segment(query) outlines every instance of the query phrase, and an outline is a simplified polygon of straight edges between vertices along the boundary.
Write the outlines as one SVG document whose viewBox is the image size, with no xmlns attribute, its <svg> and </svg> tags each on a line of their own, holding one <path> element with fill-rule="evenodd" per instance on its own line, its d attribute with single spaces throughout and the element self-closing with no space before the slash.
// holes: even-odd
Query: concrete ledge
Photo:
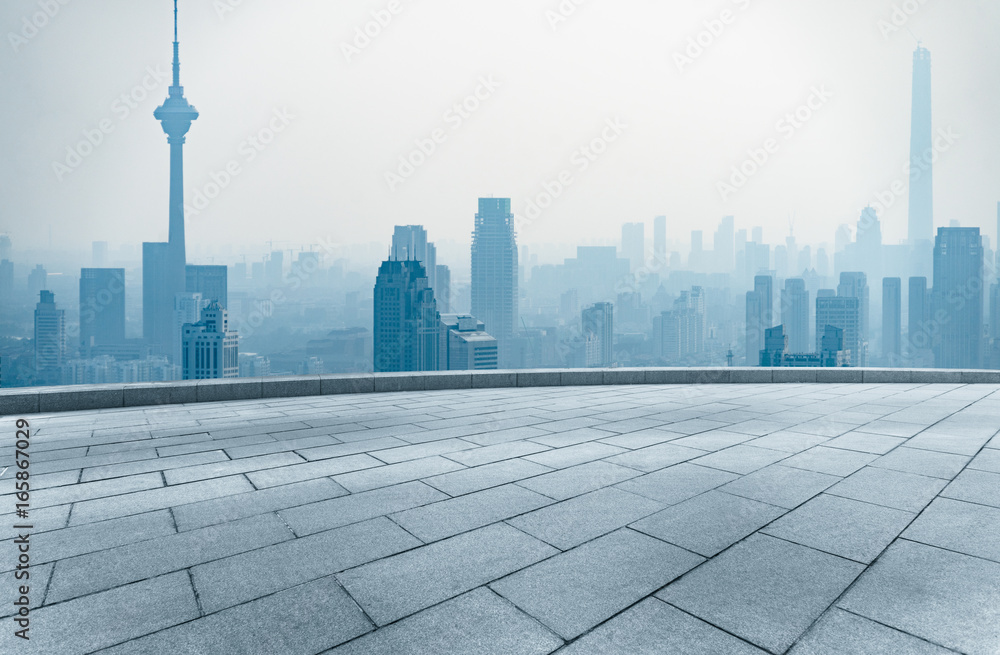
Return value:
<svg viewBox="0 0 1000 655">
<path fill-rule="evenodd" d="M 776 383 L 955 384 L 1000 384 L 1000 371 L 977 370 L 816 368 L 622 368 L 566 370 L 475 371 L 340 375 L 188 381 L 184 382 L 0 389 L 0 415 L 14 416 L 41 413 L 225 401 L 413 391 L 529 387 L 625 385 L 771 384 Z"/>
<path fill-rule="evenodd" d="M 198 381 L 197 388 L 197 402 L 212 402 L 262 399 L 262 378 L 234 379 L 206 380 Z"/>
<path fill-rule="evenodd" d="M 319 375 L 308 375 L 310 376 L 263 378 L 261 398 L 278 398 L 312 396 L 321 395 L 321 380 Z"/>
<path fill-rule="evenodd" d="M 123 390 L 124 396 L 123 401 L 123 407 L 133 407 L 193 403 L 198 402 L 197 393 L 198 381 L 181 381 L 177 382 L 138 384 L 125 384 Z"/>
<path fill-rule="evenodd" d="M 72 387 L 54 387 L 44 388 L 39 391 L 39 406 L 38 411 L 43 413 L 101 409 L 112 408 L 120 408 L 124 406 L 124 385 L 88 385 L 78 390 Z"/>
</svg>

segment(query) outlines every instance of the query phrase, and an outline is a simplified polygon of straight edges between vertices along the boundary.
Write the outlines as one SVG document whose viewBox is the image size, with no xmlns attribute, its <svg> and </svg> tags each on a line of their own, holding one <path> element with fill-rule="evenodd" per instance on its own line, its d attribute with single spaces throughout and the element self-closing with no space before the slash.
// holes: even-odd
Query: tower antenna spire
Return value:
<svg viewBox="0 0 1000 655">
<path fill-rule="evenodd" d="M 173 87 L 180 88 L 180 72 L 179 51 L 178 28 L 178 0 L 174 0 L 174 35 L 173 48 L 174 52 L 173 65 Z"/>
</svg>

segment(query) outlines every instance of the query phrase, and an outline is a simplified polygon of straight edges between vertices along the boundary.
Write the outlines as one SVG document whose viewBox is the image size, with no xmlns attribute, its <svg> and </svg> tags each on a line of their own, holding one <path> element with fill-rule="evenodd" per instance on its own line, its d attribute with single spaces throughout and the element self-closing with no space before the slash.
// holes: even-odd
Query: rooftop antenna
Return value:
<svg viewBox="0 0 1000 655">
<path fill-rule="evenodd" d="M 909 34 L 913 37 L 917 44 L 918 48 L 922 48 L 922 40 L 917 37 L 908 26 L 906 29 Z"/>
</svg>

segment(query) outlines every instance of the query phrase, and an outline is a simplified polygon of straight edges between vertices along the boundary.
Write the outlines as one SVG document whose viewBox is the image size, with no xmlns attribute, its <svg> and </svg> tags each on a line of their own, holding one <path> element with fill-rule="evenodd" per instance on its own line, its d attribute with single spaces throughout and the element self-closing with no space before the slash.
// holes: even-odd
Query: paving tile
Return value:
<svg viewBox="0 0 1000 655">
<path fill-rule="evenodd" d="M 562 448 L 598 440 L 603 438 L 612 437 L 616 433 L 585 427 L 566 431 L 562 431 L 551 434 L 533 438 L 532 441 L 554 448 Z M 547 423 L 542 425 L 545 429 L 550 430 L 557 429 L 554 423 Z M 596 418 L 592 422 L 599 422 Z"/>
<path fill-rule="evenodd" d="M 823 446 L 874 454 L 883 455 L 907 441 L 902 438 L 856 432 L 852 432 L 825 442 Z"/>
<path fill-rule="evenodd" d="M 466 653 L 480 655 L 545 655 L 557 649 L 563 642 L 533 619 L 487 589 L 480 588 L 431 608 L 330 651 L 326 655 L 442 655 L 448 653 Z"/>
<path fill-rule="evenodd" d="M 439 456 L 431 456 L 426 458 L 373 468 L 368 468 L 334 476 L 333 480 L 352 493 L 356 493 L 378 488 L 435 476 L 454 471 L 464 469 L 463 465 L 457 463 Z"/>
<path fill-rule="evenodd" d="M 776 464 L 747 475 L 720 488 L 721 491 L 789 509 L 794 508 L 838 482 L 840 478 L 802 469 L 798 469 Z"/>
<path fill-rule="evenodd" d="M 799 433 L 787 431 L 780 431 L 746 442 L 746 445 L 794 454 L 804 451 L 828 441 L 827 437 Z"/>
<path fill-rule="evenodd" d="M 79 525 L 171 507 L 179 505 L 251 491 L 254 489 L 247 480 L 241 476 L 228 477 L 174 486 L 86 501 L 75 504 L 69 521 L 69 525 Z"/>
<path fill-rule="evenodd" d="M 610 436 L 602 439 L 600 442 L 632 450 L 639 449 L 682 438 L 681 434 L 654 429 L 622 434 L 615 436 Z"/>
<path fill-rule="evenodd" d="M 826 418 L 809 421 L 786 428 L 791 432 L 799 432 L 808 435 L 820 436 L 829 438 L 841 436 L 855 429 L 858 425 L 848 422 L 840 422 Z"/>
<path fill-rule="evenodd" d="M 592 442 L 554 449 L 541 453 L 525 456 L 524 459 L 555 469 L 565 468 L 616 455 L 627 452 L 626 449 L 597 442 Z"/>
<path fill-rule="evenodd" d="M 747 442 L 755 438 L 754 435 L 735 432 L 730 432 L 722 430 L 717 430 L 680 438 L 670 442 L 674 444 L 706 451 L 712 452 Z"/>
<path fill-rule="evenodd" d="M 797 468 L 843 477 L 849 476 L 877 459 L 878 455 L 821 446 L 817 446 L 782 461 L 782 465 Z"/>
<path fill-rule="evenodd" d="M 646 472 L 652 472 L 705 455 L 703 451 L 669 443 L 662 443 L 611 457 L 607 458 L 608 462 Z"/>
<path fill-rule="evenodd" d="M 302 536 L 363 521 L 439 501 L 448 499 L 447 495 L 420 482 L 411 482 L 395 486 L 318 502 L 280 511 L 279 514 L 298 536 Z"/>
<path fill-rule="evenodd" d="M 489 446 L 543 436 L 551 433 L 546 430 L 535 427 L 527 426 L 507 429 L 491 430 L 487 430 L 482 433 L 472 435 L 465 437 L 466 440 L 482 446 Z"/>
<path fill-rule="evenodd" d="M 935 427 L 914 437 L 908 441 L 907 446 L 927 450 L 970 456 L 976 455 L 990 439 L 992 434 L 988 433 L 984 435 L 970 434 L 972 426 L 965 428 L 955 428 L 951 429 L 935 426 Z M 988 429 L 992 432 L 995 428 L 991 425 Z M 942 432 L 931 432 L 938 429 Z"/>
<path fill-rule="evenodd" d="M 784 652 L 796 641 L 865 568 L 861 565 L 808 548 L 763 535 L 753 535 L 667 587 L 657 597 L 718 627 L 774 653 Z"/>
<path fill-rule="evenodd" d="M 157 473 L 145 474 L 79 484 L 67 487 L 58 487 L 31 492 L 31 507 L 35 509 L 108 497 L 112 497 L 122 494 L 158 488 L 163 486 L 162 477 Z"/>
<path fill-rule="evenodd" d="M 152 459 L 148 459 L 126 463 L 95 466 L 83 469 L 81 482 L 88 482 L 158 471 L 162 471 L 228 460 L 226 454 L 221 451 L 209 451 L 187 455 L 155 458 L 155 452 Z"/>
<path fill-rule="evenodd" d="M 983 471 L 967 469 L 957 476 L 940 495 L 950 498 L 1000 508 L 1000 474 Z"/>
<path fill-rule="evenodd" d="M 384 517 L 284 542 L 201 564 L 192 568 L 191 573 L 204 613 L 210 613 L 233 606 L 300 584 L 320 578 L 419 546 L 420 541 Z"/>
<path fill-rule="evenodd" d="M 624 528 L 518 572 L 491 585 L 492 589 L 541 622 L 565 639 L 573 639 L 616 614 L 704 561 L 701 557 L 634 531 Z"/>
<path fill-rule="evenodd" d="M 766 467 L 789 457 L 789 453 L 746 445 L 735 446 L 699 457 L 691 462 L 695 464 L 739 474 L 748 474 Z"/>
<path fill-rule="evenodd" d="M 958 651 L 978 655 L 995 654 L 1000 647 L 1000 564 L 900 539 L 868 570 L 839 602 L 837 606 L 882 624 Z"/>
<path fill-rule="evenodd" d="M 448 454 L 447 458 L 469 467 L 474 467 L 495 462 L 512 459 L 546 451 L 549 447 L 529 441 L 518 441 L 491 446 L 487 446 L 474 450 Z"/>
<path fill-rule="evenodd" d="M 973 459 L 968 468 L 996 473 L 1000 473 L 1000 451 L 992 449 L 985 449 Z"/>
<path fill-rule="evenodd" d="M 21 587 L 27 586 L 28 605 L 29 610 L 33 611 L 41 607 L 55 563 L 39 564 L 32 562 L 27 572 L 13 570 L 0 574 L 0 618 L 12 617 L 20 610 L 20 606 L 13 604 L 21 598 Z M 5 544 L 4 552 L 8 552 L 9 545 Z M 15 626 L 11 621 L 8 626 Z M 23 576 L 18 579 L 17 575 Z"/>
<path fill-rule="evenodd" d="M 903 534 L 904 538 L 973 556 L 1000 562 L 1000 509 L 984 505 L 969 503 L 943 498 L 936 498 Z"/>
<path fill-rule="evenodd" d="M 167 509 L 158 511 L 75 527 L 37 533 L 33 531 L 30 539 L 31 543 L 32 566 L 39 564 L 61 560 L 88 553 L 100 551 L 132 543 L 175 534 L 174 524 Z M 0 570 L 6 570 L 14 566 L 13 558 L 7 561 L 0 561 Z M 0 543 L 0 551 L 6 551 L 7 547 L 14 549 L 12 539 Z"/>
<path fill-rule="evenodd" d="M 935 478 L 885 469 L 866 467 L 830 488 L 829 493 L 834 495 L 915 513 L 920 512 L 946 486 L 946 482 Z"/>
<path fill-rule="evenodd" d="M 902 653 L 909 655 L 947 655 L 954 652 L 940 647 L 907 634 L 839 609 L 832 607 L 798 643 L 788 655 L 841 655 L 846 652 L 855 655 L 882 655 Z"/>
<path fill-rule="evenodd" d="M 196 442 L 170 446 L 157 446 L 157 453 L 162 457 L 181 455 L 209 451 L 273 442 L 274 439 L 265 434 L 251 436 L 220 439 L 213 439 L 201 440 Z"/>
<path fill-rule="evenodd" d="M 164 473 L 166 480 L 169 485 L 179 484 L 274 468 L 287 466 L 304 462 L 296 453 L 287 452 L 225 461 L 169 470 Z"/>
<path fill-rule="evenodd" d="M 302 482 L 187 504 L 173 508 L 173 514 L 178 530 L 185 531 L 313 503 L 346 495 L 348 492 L 327 477 Z"/>
<path fill-rule="evenodd" d="M 548 505 L 553 502 L 550 498 L 515 485 L 506 485 L 407 510 L 390 516 L 397 523 L 424 542 L 436 541 L 507 519 Z"/>
<path fill-rule="evenodd" d="M 373 456 L 388 464 L 395 464 L 436 455 L 440 455 L 477 448 L 478 446 L 462 439 L 445 439 L 443 440 L 377 451 Z"/>
<path fill-rule="evenodd" d="M 766 525 L 784 514 L 787 510 L 775 506 L 717 491 L 710 491 L 670 507 L 660 512 L 629 525 L 634 529 L 707 557 L 712 557 Z"/>
<path fill-rule="evenodd" d="M 224 452 L 232 459 L 238 459 L 263 455 L 336 445 L 340 442 L 331 436 L 314 436 L 309 437 L 290 439 L 279 439 L 275 441 L 253 445 L 228 448 Z"/>
<path fill-rule="evenodd" d="M 331 576 L 302 585 L 168 629 L 103 652 L 102 655 L 162 655 L 166 653 L 280 653 L 284 655 L 309 655 L 346 642 L 370 631 L 372 627 L 359 608 Z"/>
<path fill-rule="evenodd" d="M 970 461 L 972 457 L 905 447 L 900 447 L 874 461 L 871 466 L 944 479 L 949 481 L 959 474 Z"/>
<path fill-rule="evenodd" d="M 656 500 L 666 505 L 673 505 L 730 482 L 739 478 L 737 475 L 688 463 L 683 463 L 617 485 L 618 488 Z"/>
<path fill-rule="evenodd" d="M 30 643 L 14 637 L 12 628 L 0 631 L 0 652 L 11 653 L 29 652 L 43 654 L 80 655 L 104 648 L 197 618 L 199 614 L 196 599 L 186 572 L 176 573 L 144 581 L 91 596 L 39 609 L 31 613 Z M 31 650 L 25 648 L 26 642 Z"/>
<path fill-rule="evenodd" d="M 822 494 L 782 517 L 762 530 L 766 534 L 869 565 L 906 527 L 917 516 L 911 513 L 840 497 Z"/>
<path fill-rule="evenodd" d="M 518 485 L 557 500 L 563 500 L 609 486 L 640 475 L 639 471 L 605 462 L 598 461 L 564 469 L 518 482 Z"/>
<path fill-rule="evenodd" d="M 562 550 L 567 550 L 595 538 L 611 532 L 662 509 L 663 505 L 649 499 L 614 488 L 605 488 L 508 520 L 508 523 Z"/>
<path fill-rule="evenodd" d="M 337 458 L 315 461 L 248 473 L 247 477 L 257 489 L 261 489 L 283 485 L 379 467 L 384 467 L 384 463 L 365 453 Z"/>
<path fill-rule="evenodd" d="M 171 572 L 237 553 L 291 539 L 292 535 L 276 515 L 267 515 L 130 544 L 111 549 L 58 561 L 48 593 L 46 602 L 54 603 Z"/>
<path fill-rule="evenodd" d="M 466 592 L 553 555 L 557 550 L 509 526 L 500 524 L 490 526 L 358 567 L 337 576 L 345 588 L 377 625 L 384 625 Z"/>
<path fill-rule="evenodd" d="M 619 653 L 623 655 L 657 655 L 661 653 L 675 653 L 689 655 L 765 655 L 765 651 L 756 648 L 736 638 L 654 598 L 650 598 L 627 610 L 559 652 L 559 655 L 607 655 Z"/>
<path fill-rule="evenodd" d="M 513 459 L 462 470 L 424 479 L 424 482 L 452 496 L 458 496 L 502 485 L 551 472 L 550 468 L 522 459 Z"/>
<path fill-rule="evenodd" d="M 328 459 L 350 455 L 376 452 L 376 451 L 405 446 L 410 444 L 394 437 L 381 438 L 363 441 L 358 441 L 327 446 L 302 448 L 297 451 L 302 457 L 309 461 Z"/>
</svg>

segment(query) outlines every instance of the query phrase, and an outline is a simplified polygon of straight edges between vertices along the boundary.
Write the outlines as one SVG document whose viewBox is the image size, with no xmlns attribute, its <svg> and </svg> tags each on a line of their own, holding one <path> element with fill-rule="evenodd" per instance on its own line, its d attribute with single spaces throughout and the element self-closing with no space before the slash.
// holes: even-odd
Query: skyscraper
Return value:
<svg viewBox="0 0 1000 655">
<path fill-rule="evenodd" d="M 157 354 L 174 354 L 181 335 L 174 333 L 172 321 L 175 295 L 186 290 L 186 257 L 184 223 L 183 148 L 191 123 L 199 117 L 197 110 L 186 100 L 180 81 L 179 43 L 177 33 L 177 4 L 175 0 L 174 6 L 173 79 L 167 100 L 154 112 L 154 117 L 159 121 L 170 145 L 170 186 L 168 243 L 143 243 L 143 323 L 144 337 Z"/>
<path fill-rule="evenodd" d="M 66 333 L 65 310 L 57 309 L 52 291 L 42 290 L 34 314 L 34 341 L 36 374 L 39 380 L 47 384 L 56 384 L 59 380 L 60 368 L 66 360 Z"/>
<path fill-rule="evenodd" d="M 582 311 L 582 329 L 584 337 L 588 340 L 596 339 L 596 353 L 589 353 L 584 366 L 591 367 L 610 367 L 614 362 L 613 335 L 613 317 L 614 309 L 612 303 L 602 302 L 594 305 Z"/>
<path fill-rule="evenodd" d="M 882 315 L 882 352 L 887 364 L 891 366 L 897 366 L 902 353 L 901 343 L 902 337 L 901 317 L 902 297 L 901 278 L 883 278 Z"/>
<path fill-rule="evenodd" d="M 860 337 L 861 329 L 861 313 L 860 309 L 861 301 L 857 296 L 832 295 L 827 293 L 822 293 L 817 297 L 816 306 L 816 318 L 817 352 L 823 352 L 822 340 L 827 331 L 827 325 L 843 330 L 843 349 L 849 352 L 851 367 L 863 366 L 864 355 L 863 351 L 864 345 Z"/>
<path fill-rule="evenodd" d="M 436 286 L 436 273 L 437 269 L 435 245 L 429 241 L 427 233 L 423 226 L 415 225 L 396 226 L 393 233 L 391 259 L 402 260 L 412 260 L 420 262 L 424 266 L 430 286 L 435 292 L 435 297 L 439 298 L 440 294 Z"/>
<path fill-rule="evenodd" d="M 926 277 L 910 277 L 908 284 L 908 320 L 907 324 L 908 364 L 912 366 L 918 366 L 922 360 L 925 365 L 931 363 L 926 355 L 932 345 L 930 331 L 926 323 L 930 317 L 930 304 L 927 281 Z"/>
<path fill-rule="evenodd" d="M 645 258 L 645 248 L 644 223 L 625 223 L 622 228 L 622 246 L 621 251 L 623 259 L 629 259 L 632 271 L 636 271 L 643 266 Z"/>
<path fill-rule="evenodd" d="M 984 294 L 983 273 L 983 245 L 979 228 L 939 228 L 934 250 L 934 275 L 932 291 L 932 313 L 934 317 L 948 317 L 935 322 L 937 330 L 933 337 L 934 363 L 937 368 L 979 368 L 984 364 L 982 359 Z"/>
<path fill-rule="evenodd" d="M 190 380 L 232 378 L 239 377 L 239 356 L 238 349 L 239 337 L 237 333 L 229 330 L 228 313 L 216 300 L 201 311 L 201 320 L 197 323 L 183 325 L 183 379 Z"/>
<path fill-rule="evenodd" d="M 667 253 L 666 216 L 657 216 L 654 220 L 654 252 L 656 260 L 660 266 L 664 266 L 667 261 Z M 997 211 L 1000 212 L 1000 206 Z"/>
<path fill-rule="evenodd" d="M 909 209 L 909 242 L 914 245 L 924 242 L 930 242 L 933 238 L 933 168 L 931 160 L 933 154 L 932 133 L 931 56 L 927 49 L 918 45 L 913 57 L 910 164 Z"/>
<path fill-rule="evenodd" d="M 374 372 L 393 372 L 434 371 L 439 369 L 439 339 L 441 326 L 433 291 L 430 287 L 424 267 L 420 262 L 412 260 L 387 260 L 380 266 L 374 290 Z"/>
<path fill-rule="evenodd" d="M 440 318 L 441 326 L 440 339 L 439 370 L 494 370 L 498 368 L 496 339 L 484 331 L 484 324 L 474 317 L 466 315 L 450 314 L 442 314 Z"/>
<path fill-rule="evenodd" d="M 437 285 L 434 289 L 439 311 L 443 314 L 447 314 L 451 312 L 451 275 L 449 267 L 445 265 L 437 265 L 435 284 Z"/>
<path fill-rule="evenodd" d="M 216 266 L 196 265 L 187 265 L 186 270 L 186 293 L 199 293 L 206 302 L 217 301 L 223 309 L 228 309 L 228 268 L 223 265 Z"/>
<path fill-rule="evenodd" d="M 727 216 L 722 219 L 721 223 L 715 234 L 713 247 L 715 253 L 716 265 L 719 271 L 724 273 L 728 273 L 735 269 L 735 237 L 734 216 Z"/>
<path fill-rule="evenodd" d="M 787 331 L 789 350 L 794 353 L 807 353 L 810 349 L 810 312 L 809 293 L 804 279 L 796 278 L 786 280 L 781 296 L 781 317 L 782 323 Z"/>
<path fill-rule="evenodd" d="M 81 270 L 80 289 L 80 341 L 79 345 L 82 357 L 89 358 L 91 349 L 98 346 L 111 346 L 123 344 L 125 340 L 125 269 L 85 268 Z"/>
<path fill-rule="evenodd" d="M 870 331 L 870 292 L 865 273 L 859 272 L 845 272 L 841 274 L 837 295 L 843 297 L 853 297 L 858 299 L 859 324 L 858 325 L 858 344 L 853 344 L 851 330 L 844 326 L 832 324 L 845 330 L 845 348 L 852 350 L 852 365 L 857 366 L 867 366 L 867 353 Z M 818 336 L 822 330 L 817 330 Z"/>
<path fill-rule="evenodd" d="M 471 268 L 472 272 L 471 301 L 472 314 L 484 322 L 487 332 L 497 338 L 501 368 L 513 367 L 512 341 L 518 326 L 518 255 L 510 198 L 481 198 L 476 216 L 471 252 Z"/>
</svg>

